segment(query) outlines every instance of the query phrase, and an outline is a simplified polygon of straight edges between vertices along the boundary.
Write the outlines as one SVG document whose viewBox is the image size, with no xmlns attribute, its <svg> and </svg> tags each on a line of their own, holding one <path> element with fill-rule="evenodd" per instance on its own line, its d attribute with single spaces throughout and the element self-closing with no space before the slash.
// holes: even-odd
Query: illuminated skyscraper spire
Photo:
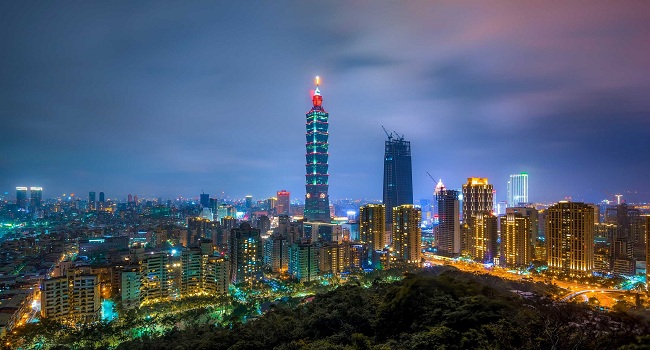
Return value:
<svg viewBox="0 0 650 350">
<path fill-rule="evenodd" d="M 319 221 L 328 222 L 331 220 L 329 207 L 328 184 L 328 113 L 322 108 L 322 97 L 319 90 L 320 78 L 316 77 L 315 82 L 316 88 L 312 97 L 313 108 L 306 114 L 306 195 L 304 213 L 305 221 Z"/>
</svg>

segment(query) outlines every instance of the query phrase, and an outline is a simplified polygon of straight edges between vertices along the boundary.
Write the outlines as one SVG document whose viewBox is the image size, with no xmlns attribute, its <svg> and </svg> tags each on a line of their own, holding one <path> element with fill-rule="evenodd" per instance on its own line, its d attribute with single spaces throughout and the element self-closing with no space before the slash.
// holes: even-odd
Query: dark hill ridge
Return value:
<svg viewBox="0 0 650 350">
<path fill-rule="evenodd" d="M 639 337 L 650 333 L 650 323 L 646 312 L 636 311 L 607 313 L 594 311 L 585 305 L 556 303 L 544 298 L 523 299 L 508 290 L 513 287 L 506 282 L 451 270 L 447 270 L 439 274 L 428 272 L 407 275 L 403 280 L 390 284 L 374 284 L 368 288 L 348 285 L 317 296 L 312 302 L 293 309 L 279 305 L 261 317 L 245 324 L 235 323 L 231 329 L 202 326 L 189 330 L 171 332 L 160 338 L 144 339 L 122 343 L 117 349 L 385 349 L 650 349 L 641 344 L 650 342 L 650 337 Z"/>
</svg>

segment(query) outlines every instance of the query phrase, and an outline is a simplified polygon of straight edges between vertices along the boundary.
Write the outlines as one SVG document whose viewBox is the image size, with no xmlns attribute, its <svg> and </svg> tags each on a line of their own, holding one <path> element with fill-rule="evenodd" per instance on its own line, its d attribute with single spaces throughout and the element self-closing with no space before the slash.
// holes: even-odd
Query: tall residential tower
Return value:
<svg viewBox="0 0 650 350">
<path fill-rule="evenodd" d="M 547 209 L 546 226 L 547 262 L 549 270 L 558 273 L 564 272 L 573 275 L 589 275 L 593 269 L 594 263 L 594 208 L 586 203 L 561 201 Z"/>
<path fill-rule="evenodd" d="M 322 106 L 322 98 L 319 88 L 320 78 L 316 77 L 316 88 L 312 97 L 313 108 L 306 114 L 306 195 L 304 211 L 304 215 L 305 221 L 318 221 L 327 222 L 331 221 L 330 214 L 328 188 L 328 118 L 329 116 Z"/>
</svg>

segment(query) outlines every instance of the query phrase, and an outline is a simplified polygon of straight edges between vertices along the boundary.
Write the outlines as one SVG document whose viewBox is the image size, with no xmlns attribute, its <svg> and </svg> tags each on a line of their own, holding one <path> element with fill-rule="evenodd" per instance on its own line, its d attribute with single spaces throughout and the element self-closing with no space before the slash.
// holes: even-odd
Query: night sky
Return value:
<svg viewBox="0 0 650 350">
<path fill-rule="evenodd" d="M 282 188 L 292 192 L 292 198 L 304 198 L 305 113 L 309 110 L 314 76 L 321 75 L 325 109 L 330 113 L 330 197 L 335 198 L 382 198 L 384 136 L 382 125 L 412 141 L 414 198 L 430 198 L 434 185 L 426 170 L 452 188 L 459 188 L 468 176 L 488 177 L 504 201 L 509 173 L 529 172 L 531 201 L 556 201 L 570 195 L 574 200 L 599 201 L 621 192 L 628 201 L 650 201 L 650 1 L 399 2 L 357 1 L 206 2 L 120 1 L 3 1 L 0 5 L 0 191 L 14 195 L 14 186 L 44 186 L 44 198 L 74 192 L 86 199 L 88 191 L 104 191 L 109 198 L 124 198 L 129 192 L 143 197 L 193 197 L 201 193 L 267 198 Z"/>
</svg>

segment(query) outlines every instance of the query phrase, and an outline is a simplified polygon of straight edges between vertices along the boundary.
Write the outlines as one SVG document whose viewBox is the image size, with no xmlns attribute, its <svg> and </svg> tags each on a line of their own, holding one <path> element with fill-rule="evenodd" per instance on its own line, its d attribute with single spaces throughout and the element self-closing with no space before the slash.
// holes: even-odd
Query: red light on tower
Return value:
<svg viewBox="0 0 650 350">
<path fill-rule="evenodd" d="M 320 78 L 317 76 L 315 79 L 316 88 L 314 92 L 313 90 L 312 96 L 312 100 L 314 108 L 315 107 L 321 107 L 322 103 L 322 97 L 320 94 L 319 86 L 320 82 Z"/>
</svg>

